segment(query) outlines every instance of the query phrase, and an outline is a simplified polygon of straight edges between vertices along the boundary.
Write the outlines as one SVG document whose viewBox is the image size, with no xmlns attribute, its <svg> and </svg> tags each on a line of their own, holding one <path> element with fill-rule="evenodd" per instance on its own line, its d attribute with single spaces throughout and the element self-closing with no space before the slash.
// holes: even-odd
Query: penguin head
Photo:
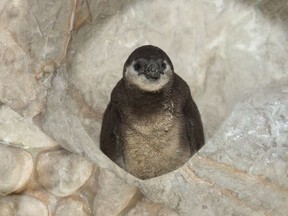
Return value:
<svg viewBox="0 0 288 216">
<path fill-rule="evenodd" d="M 155 92 L 159 91 L 165 87 L 171 81 L 173 77 L 174 71 L 173 65 L 167 54 L 159 48 L 151 45 L 145 45 L 134 50 L 130 55 L 124 64 L 123 75 L 124 80 L 129 84 L 134 86 L 142 91 L 151 92 Z"/>
</svg>

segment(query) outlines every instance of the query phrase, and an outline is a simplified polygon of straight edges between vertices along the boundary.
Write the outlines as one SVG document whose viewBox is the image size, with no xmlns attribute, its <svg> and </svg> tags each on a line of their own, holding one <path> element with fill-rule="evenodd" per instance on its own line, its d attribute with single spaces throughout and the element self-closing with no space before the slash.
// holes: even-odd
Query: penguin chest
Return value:
<svg viewBox="0 0 288 216">
<path fill-rule="evenodd" d="M 175 116 L 170 112 L 162 112 L 164 113 L 151 115 L 144 118 L 133 116 L 130 117 L 134 119 L 129 119 L 126 124 L 122 133 L 123 145 L 126 170 L 132 174 L 142 179 L 149 178 L 161 175 L 176 169 L 185 163 L 190 158 L 191 154 L 189 141 L 182 120 L 179 116 Z"/>
</svg>

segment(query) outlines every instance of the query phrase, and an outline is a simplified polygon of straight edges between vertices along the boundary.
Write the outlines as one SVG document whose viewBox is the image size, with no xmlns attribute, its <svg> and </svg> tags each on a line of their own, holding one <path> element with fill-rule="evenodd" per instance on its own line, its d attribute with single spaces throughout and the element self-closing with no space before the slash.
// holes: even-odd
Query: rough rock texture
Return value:
<svg viewBox="0 0 288 216">
<path fill-rule="evenodd" d="M 223 164 L 229 165 L 239 169 L 244 170 L 256 176 L 263 176 L 267 177 L 269 181 L 273 182 L 282 187 L 288 188 L 288 178 L 287 174 L 288 168 L 288 156 L 287 152 L 288 148 L 288 144 L 287 140 L 288 136 L 288 93 L 279 94 L 270 92 L 264 96 L 262 95 L 250 96 L 235 107 L 235 109 L 225 123 L 213 138 L 213 140 L 217 141 L 218 145 L 209 141 L 206 148 L 201 152 L 211 159 Z"/>
<path fill-rule="evenodd" d="M 128 209 L 135 204 L 137 200 L 141 197 L 139 193 L 137 193 L 137 188 L 126 184 L 120 179 L 112 173 L 106 170 L 101 170 L 98 177 L 98 187 L 94 201 L 93 208 L 93 212 L 95 216 L 108 215 L 120 215 L 125 213 L 128 207 Z"/>
<path fill-rule="evenodd" d="M 43 133 L 30 119 L 26 119 L 16 112 L 7 106 L 0 106 L 0 140 L 6 143 L 12 143 L 15 145 L 19 145 L 25 147 L 51 147 L 58 146 L 57 142 L 56 142 L 48 136 Z M 14 129 L 17 128 L 17 130 Z"/>
<path fill-rule="evenodd" d="M 202 214 L 207 215 L 215 214 L 220 215 L 286 215 L 288 211 L 287 205 L 288 199 L 287 181 L 285 180 L 287 176 L 287 147 L 288 127 L 287 123 L 288 113 L 287 107 L 288 93 L 273 93 L 275 94 L 250 97 L 239 103 L 235 109 L 212 139 L 184 166 L 174 173 L 158 178 L 154 179 L 142 184 L 144 194 L 151 199 L 158 202 L 163 202 L 168 206 L 176 208 L 181 215 L 198 215 Z"/>
<path fill-rule="evenodd" d="M 12 216 L 16 215 L 23 216 L 48 216 L 48 210 L 44 203 L 39 200 L 29 196 L 21 195 L 12 195 L 14 196 L 5 197 L 0 199 L 0 208 L 1 216 Z"/>
<path fill-rule="evenodd" d="M 1 0 L 0 5 L 0 171 L 0 215 L 68 215 L 72 213 L 80 215 L 227 215 L 288 215 L 288 157 L 287 153 L 288 133 L 288 42 L 288 9 L 287 0 L 190 0 L 153 1 L 105 0 L 46 1 L 42 0 Z M 178 170 L 157 178 L 144 181 L 135 178 L 112 163 L 98 148 L 102 114 L 109 100 L 110 92 L 122 75 L 123 63 L 134 48 L 144 44 L 153 44 L 165 50 L 171 58 L 175 69 L 189 84 L 194 98 L 201 112 L 205 128 L 207 142 L 203 149 Z"/>
<path fill-rule="evenodd" d="M 31 155 L 27 152 L 19 148 L 14 147 L 10 147 L 0 144 L 0 156 L 1 160 L 0 167 L 0 195 L 6 195 L 13 192 L 23 188 L 29 179 L 31 175 L 33 168 L 33 160 Z"/>
<path fill-rule="evenodd" d="M 78 189 L 87 181 L 91 174 L 92 170 L 92 164 L 83 158 L 76 154 L 69 153 L 65 150 L 58 150 L 54 151 L 50 151 L 41 153 L 38 157 L 36 166 L 37 178 L 38 182 L 48 191 L 55 195 L 60 197 L 69 195 Z"/>
<path fill-rule="evenodd" d="M 108 102 L 110 93 L 112 89 L 122 75 L 123 65 L 127 57 L 135 47 L 150 43 L 158 46 L 165 50 L 173 62 L 175 70 L 187 81 L 191 88 L 192 92 L 202 114 L 207 134 L 212 135 L 242 96 L 248 93 L 260 90 L 268 85 L 278 85 L 275 83 L 288 79 L 287 69 L 288 65 L 286 60 L 288 47 L 287 38 L 287 32 L 283 31 L 282 20 L 277 20 L 279 24 L 275 24 L 276 21 L 267 19 L 266 15 L 271 7 L 283 8 L 287 8 L 287 1 L 277 0 L 275 5 L 265 0 L 257 5 L 255 0 L 253 6 L 238 1 L 218 0 L 213 1 L 205 0 L 182 1 L 174 0 L 167 3 L 163 0 L 156 1 L 137 1 L 133 3 L 126 3 L 130 1 L 108 1 L 104 2 L 98 1 L 91 1 L 90 5 L 91 11 L 101 11 L 93 15 L 92 26 L 85 26 L 75 34 L 72 46 L 73 53 L 69 62 L 69 84 L 75 86 L 84 97 L 88 104 L 102 114 Z M 260 12 L 258 7 L 265 10 L 264 14 Z"/>
<path fill-rule="evenodd" d="M 146 199 L 142 199 L 144 200 L 139 201 L 136 206 L 127 213 L 127 216 L 177 216 L 179 215 L 175 212 L 169 209 L 168 209 L 161 205 L 156 203 L 154 203 Z"/>
<path fill-rule="evenodd" d="M 63 198 L 59 203 L 56 208 L 56 210 L 54 214 L 56 216 L 65 216 L 69 215 L 78 216 L 87 216 L 91 215 L 91 214 L 88 203 L 83 198 L 79 197 L 69 197 L 67 198 Z"/>
</svg>

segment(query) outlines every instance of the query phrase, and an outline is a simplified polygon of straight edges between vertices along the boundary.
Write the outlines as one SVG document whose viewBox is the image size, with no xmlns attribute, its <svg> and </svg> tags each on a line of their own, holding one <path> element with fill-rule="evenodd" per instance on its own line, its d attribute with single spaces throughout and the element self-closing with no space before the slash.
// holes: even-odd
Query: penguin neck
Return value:
<svg viewBox="0 0 288 216">
<path fill-rule="evenodd" d="M 134 86 L 126 86 L 127 92 L 127 94 L 129 98 L 129 103 L 135 112 L 140 114 L 141 113 L 153 113 L 158 111 L 156 110 L 161 110 L 162 106 L 165 102 L 171 98 L 171 85 L 167 85 L 162 89 L 156 92 L 146 92 L 141 90 Z"/>
</svg>

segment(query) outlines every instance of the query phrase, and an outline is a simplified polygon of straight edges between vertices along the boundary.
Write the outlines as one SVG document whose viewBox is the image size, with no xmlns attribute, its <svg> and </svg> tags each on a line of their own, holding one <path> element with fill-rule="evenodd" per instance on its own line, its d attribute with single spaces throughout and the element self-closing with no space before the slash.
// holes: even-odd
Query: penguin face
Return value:
<svg viewBox="0 0 288 216">
<path fill-rule="evenodd" d="M 152 46 L 144 46 L 135 50 L 129 57 L 126 62 L 124 66 L 124 78 L 128 83 L 132 84 L 138 88 L 143 91 L 152 92 L 158 91 L 168 84 L 171 79 L 173 75 L 173 66 L 168 56 L 160 49 L 156 47 Z"/>
</svg>

